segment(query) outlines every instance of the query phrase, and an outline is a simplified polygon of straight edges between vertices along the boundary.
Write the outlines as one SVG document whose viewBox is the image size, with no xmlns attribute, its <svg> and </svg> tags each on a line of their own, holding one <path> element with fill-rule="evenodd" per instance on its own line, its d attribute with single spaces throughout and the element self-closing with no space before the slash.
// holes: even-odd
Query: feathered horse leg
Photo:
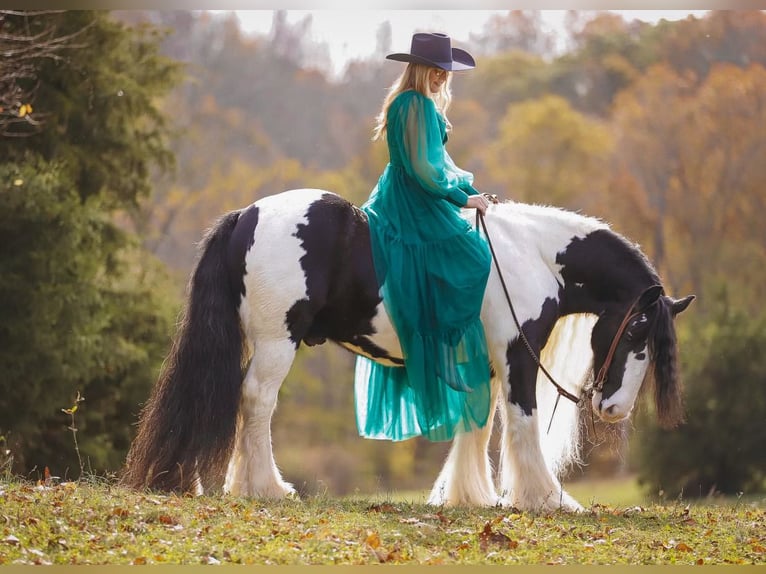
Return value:
<svg viewBox="0 0 766 574">
<path fill-rule="evenodd" d="M 493 377 L 492 384 L 490 415 L 485 426 L 470 433 L 463 433 L 456 435 L 447 458 L 433 487 L 427 503 L 434 505 L 466 505 L 495 506 L 499 501 L 492 480 L 492 467 L 488 452 L 496 407 L 496 402 L 500 387 L 499 381 Z"/>
<path fill-rule="evenodd" d="M 271 419 L 276 407 L 278 392 L 295 356 L 295 345 L 288 339 L 275 340 L 259 340 L 255 342 L 253 359 L 246 375 L 243 387 L 234 453 L 230 459 L 224 490 L 234 495 L 271 498 L 280 498 L 294 493 L 294 487 L 283 480 L 274 458 L 271 437 Z"/>
</svg>

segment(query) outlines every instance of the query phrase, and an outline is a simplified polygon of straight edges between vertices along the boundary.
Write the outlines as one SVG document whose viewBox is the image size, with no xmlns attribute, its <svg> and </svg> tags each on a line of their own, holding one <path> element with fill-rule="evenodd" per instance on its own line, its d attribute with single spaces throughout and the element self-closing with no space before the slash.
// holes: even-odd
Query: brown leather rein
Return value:
<svg viewBox="0 0 766 574">
<path fill-rule="evenodd" d="M 558 393 L 553 411 L 554 415 L 559 399 L 563 396 L 576 404 L 581 403 L 584 397 L 592 395 L 594 391 L 601 392 L 606 381 L 608 372 L 611 366 L 618 345 L 628 325 L 632 319 L 644 312 L 658 301 L 656 300 L 643 308 L 634 311 L 644 294 L 658 285 L 653 285 L 644 290 L 630 306 L 612 340 L 608 354 L 592 386 L 578 397 L 562 387 L 544 367 L 528 340 L 522 328 L 517 316 L 501 271 L 497 257 L 488 232 L 485 220 L 481 213 L 477 208 L 477 230 L 480 222 L 487 240 L 503 290 L 521 339 L 530 355 L 540 369 L 554 386 Z M 493 203 L 499 203 L 496 196 L 484 194 Z M 551 424 L 553 418 L 553 414 L 551 414 Z"/>
<path fill-rule="evenodd" d="M 608 371 L 611 365 L 617 347 L 625 330 L 632 319 L 645 312 L 652 306 L 657 303 L 658 299 L 643 308 L 638 308 L 634 313 L 634 310 L 646 292 L 658 286 L 653 285 L 643 290 L 630 307 L 618 329 L 615 334 L 604 362 L 595 379 L 592 388 L 594 391 L 601 392 L 606 381 Z"/>
</svg>

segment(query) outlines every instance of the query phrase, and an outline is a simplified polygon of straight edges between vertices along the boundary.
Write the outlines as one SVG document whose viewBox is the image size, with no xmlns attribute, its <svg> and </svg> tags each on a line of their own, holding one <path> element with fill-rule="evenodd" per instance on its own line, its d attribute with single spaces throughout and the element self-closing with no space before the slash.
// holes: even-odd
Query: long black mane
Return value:
<svg viewBox="0 0 766 574">
<path fill-rule="evenodd" d="M 649 346 L 653 364 L 653 372 L 654 396 L 658 419 L 661 425 L 666 428 L 672 428 L 683 421 L 682 387 L 680 381 L 677 357 L 677 339 L 673 320 L 672 301 L 663 295 L 658 302 L 657 313 L 649 338 Z"/>
</svg>

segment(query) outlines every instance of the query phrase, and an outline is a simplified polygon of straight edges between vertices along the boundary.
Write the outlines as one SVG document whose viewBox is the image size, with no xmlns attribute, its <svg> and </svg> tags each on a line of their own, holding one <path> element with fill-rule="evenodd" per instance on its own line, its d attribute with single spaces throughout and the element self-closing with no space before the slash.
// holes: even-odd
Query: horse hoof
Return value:
<svg viewBox="0 0 766 574">
<path fill-rule="evenodd" d="M 571 513 L 581 513 L 585 511 L 584 507 L 580 504 L 566 492 L 563 492 L 558 495 L 551 495 L 548 501 L 550 506 L 552 506 L 554 511 L 561 511 Z"/>
<path fill-rule="evenodd" d="M 537 499 L 524 501 L 516 499 L 510 496 L 501 496 L 498 502 L 498 506 L 507 509 L 514 509 L 518 511 L 537 512 L 545 514 L 557 512 L 578 513 L 584 512 L 585 509 L 573 498 L 565 492 L 564 492 Z"/>
<path fill-rule="evenodd" d="M 457 500 L 450 498 L 446 498 L 439 494 L 432 494 L 426 503 L 431 506 L 442 507 L 453 507 L 457 506 L 474 507 L 484 507 L 491 508 L 501 506 L 500 498 L 496 496 L 485 497 L 475 500 L 471 500 L 461 499 Z"/>
</svg>

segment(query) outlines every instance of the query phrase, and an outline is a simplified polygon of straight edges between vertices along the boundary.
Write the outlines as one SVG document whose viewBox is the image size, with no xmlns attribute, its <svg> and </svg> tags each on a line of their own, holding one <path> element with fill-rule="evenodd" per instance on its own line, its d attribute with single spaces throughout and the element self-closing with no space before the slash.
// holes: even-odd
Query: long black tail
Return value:
<svg viewBox="0 0 766 574">
<path fill-rule="evenodd" d="M 195 488 L 197 478 L 205 489 L 220 487 L 234 443 L 237 416 L 243 376 L 243 342 L 235 290 L 231 288 L 227 263 L 227 249 L 231 235 L 239 217 L 239 211 L 224 214 L 207 233 L 200 248 L 201 254 L 188 286 L 188 301 L 182 315 L 172 347 L 149 399 L 140 415 L 137 435 L 130 448 L 121 481 L 126 486 L 138 489 L 146 488 L 167 491 L 187 491 Z"/>
</svg>

